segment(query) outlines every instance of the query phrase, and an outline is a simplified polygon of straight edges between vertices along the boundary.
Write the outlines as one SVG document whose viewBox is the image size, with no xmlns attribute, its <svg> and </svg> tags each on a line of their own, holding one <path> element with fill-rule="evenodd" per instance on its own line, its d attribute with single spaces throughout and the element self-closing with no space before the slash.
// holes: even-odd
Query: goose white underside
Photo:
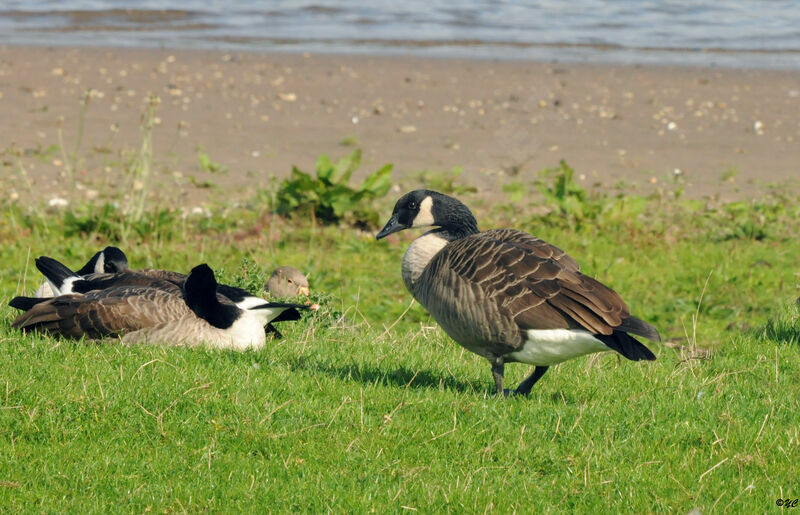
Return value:
<svg viewBox="0 0 800 515">
<path fill-rule="evenodd" d="M 551 366 L 567 360 L 588 354 L 612 350 L 586 330 L 555 329 L 550 330 L 530 330 L 526 331 L 527 338 L 521 350 L 508 354 L 507 357 L 518 362 L 541 366 Z"/>
<path fill-rule="evenodd" d="M 262 317 L 253 316 L 252 312 L 245 311 L 231 326 L 225 329 L 216 328 L 205 322 L 197 319 L 194 314 L 186 315 L 185 319 L 166 323 L 153 327 L 127 333 L 122 338 L 122 342 L 126 344 L 161 344 L 192 347 L 201 346 L 223 350 L 241 351 L 262 349 L 266 343 L 265 331 L 261 321 Z"/>
</svg>

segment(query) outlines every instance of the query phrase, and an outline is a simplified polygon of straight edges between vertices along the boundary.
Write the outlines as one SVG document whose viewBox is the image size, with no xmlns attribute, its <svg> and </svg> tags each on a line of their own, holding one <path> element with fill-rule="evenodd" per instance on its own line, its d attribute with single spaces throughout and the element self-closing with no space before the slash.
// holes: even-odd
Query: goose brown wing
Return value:
<svg viewBox="0 0 800 515">
<path fill-rule="evenodd" d="M 628 308 L 617 294 L 597 281 L 580 273 L 576 262 L 559 249 L 519 231 L 501 230 L 481 233 L 452 242 L 432 259 L 419 282 L 424 283 L 428 274 L 434 275 L 439 270 L 449 270 L 438 275 L 441 287 L 450 290 L 444 294 L 457 297 L 464 291 L 470 291 L 469 302 L 480 305 L 489 314 L 478 325 L 498 325 L 507 336 L 512 322 L 517 331 L 531 329 L 584 329 L 596 334 L 610 334 L 630 316 Z M 522 344 L 522 337 L 505 339 L 515 347 Z M 474 310 L 470 310 L 471 318 L 475 319 Z"/>
<path fill-rule="evenodd" d="M 515 244 L 526 249 L 533 254 L 541 258 L 552 259 L 560 265 L 566 270 L 576 272 L 580 272 L 580 266 L 574 259 L 561 249 L 548 243 L 543 240 L 528 233 L 513 229 L 496 229 L 483 232 L 483 234 L 497 240 Z"/>
<path fill-rule="evenodd" d="M 96 273 L 85 276 L 84 280 L 76 281 L 73 286 L 74 291 L 80 293 L 87 293 L 91 291 L 122 287 L 144 287 L 155 288 L 167 291 L 174 294 L 180 294 L 182 284 L 186 277 L 170 271 L 169 275 L 151 274 L 140 271 L 126 271 L 117 273 Z M 176 281 L 174 276 L 181 276 L 180 280 Z"/>
<path fill-rule="evenodd" d="M 76 283 L 74 289 L 79 292 L 87 292 L 93 290 L 124 286 L 143 286 L 160 289 L 175 294 L 182 294 L 183 286 L 187 276 L 178 272 L 156 269 L 142 269 L 140 270 L 131 270 L 114 274 L 100 273 L 92 274 L 86 277 L 87 281 L 83 283 Z M 231 304 L 231 297 L 243 298 L 251 295 L 248 291 L 237 287 L 219 284 L 217 297 L 220 302 Z"/>
<path fill-rule="evenodd" d="M 157 288 L 135 287 L 118 287 L 99 291 L 94 291 L 84 295 L 78 294 L 64 295 L 36 305 L 13 322 L 12 327 L 27 330 L 44 330 L 78 338 L 84 336 L 95 338 L 114 336 L 176 320 L 191 312 L 182 297 Z"/>
<path fill-rule="evenodd" d="M 181 273 L 168 270 L 158 269 L 140 269 L 142 270 L 137 270 L 137 272 L 153 279 L 167 281 L 180 286 L 185 280 L 187 276 Z"/>
</svg>

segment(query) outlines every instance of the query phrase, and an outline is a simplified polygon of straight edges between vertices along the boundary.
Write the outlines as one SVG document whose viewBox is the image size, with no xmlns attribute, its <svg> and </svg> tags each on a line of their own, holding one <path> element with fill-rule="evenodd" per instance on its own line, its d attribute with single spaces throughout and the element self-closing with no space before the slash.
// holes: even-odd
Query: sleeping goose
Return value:
<svg viewBox="0 0 800 515">
<path fill-rule="evenodd" d="M 27 310 L 13 321 L 12 327 L 27 331 L 32 330 L 52 332 L 76 338 L 86 337 L 90 338 L 121 337 L 123 344 L 160 343 L 173 345 L 196 346 L 204 344 L 214 348 L 236 350 L 261 349 L 266 341 L 264 326 L 286 311 L 304 309 L 304 305 L 266 302 L 248 309 L 241 309 L 217 293 L 217 283 L 212 270 L 204 264 L 195 267 L 187 277 L 182 289 L 161 288 L 153 286 L 116 286 L 83 294 L 75 293 L 48 299 L 26 299 L 16 304 Z"/>
<path fill-rule="evenodd" d="M 126 256 L 122 250 L 113 246 L 108 246 L 102 250 L 98 252 L 80 269 L 74 273 L 80 276 L 84 276 L 95 273 L 116 273 L 128 270 L 129 264 Z M 33 295 L 37 298 L 52 297 L 55 295 L 50 284 L 46 282 L 41 285 Z"/>
<path fill-rule="evenodd" d="M 576 261 L 560 249 L 522 231 L 502 229 L 479 232 L 475 218 L 467 207 L 456 199 L 431 190 L 415 190 L 398 199 L 387 225 L 377 234 L 377 240 L 404 229 L 435 227 L 412 242 L 403 257 L 402 276 L 407 289 L 431 314 L 448 335 L 465 348 L 487 359 L 490 363 L 498 395 L 508 393 L 503 387 L 505 363 L 518 362 L 535 365 L 533 373 L 520 384 L 514 393 L 526 396 L 550 366 L 587 354 L 612 350 L 633 361 L 656 359 L 653 353 L 630 334 L 641 336 L 654 341 L 660 340 L 658 332 L 649 324 L 633 316 L 619 295 L 593 278 L 583 275 Z"/>
<path fill-rule="evenodd" d="M 180 293 L 187 276 L 181 273 L 167 270 L 151 269 L 132 270 L 128 269 L 114 273 L 92 273 L 82 276 L 74 272 L 53 258 L 42 256 L 35 260 L 36 267 L 45 277 L 52 291 L 59 295 L 75 293 L 87 293 L 93 291 L 125 286 L 143 286 L 162 289 L 174 293 Z M 217 284 L 217 295 L 223 302 L 228 301 L 233 302 L 238 308 L 246 310 L 263 305 L 265 300 L 243 289 L 229 285 Z M 298 310 L 287 310 L 268 323 L 266 328 L 268 333 L 274 333 L 275 337 L 282 338 L 282 334 L 274 327 L 273 322 L 291 321 L 300 319 Z M 17 297 L 10 302 L 10 306 L 22 309 L 30 302 L 24 297 Z"/>
<path fill-rule="evenodd" d="M 52 290 L 59 295 L 74 293 L 86 293 L 90 291 L 119 286 L 150 286 L 170 289 L 182 287 L 187 275 L 169 270 L 155 269 L 124 270 L 112 273 L 91 273 L 85 276 L 72 271 L 55 259 L 45 256 L 41 256 L 35 260 L 36 267 L 45 277 Z M 218 294 L 227 298 L 236 304 L 240 309 L 248 309 L 250 305 L 261 305 L 265 300 L 251 294 L 246 290 L 225 284 L 218 284 L 217 289 Z"/>
</svg>

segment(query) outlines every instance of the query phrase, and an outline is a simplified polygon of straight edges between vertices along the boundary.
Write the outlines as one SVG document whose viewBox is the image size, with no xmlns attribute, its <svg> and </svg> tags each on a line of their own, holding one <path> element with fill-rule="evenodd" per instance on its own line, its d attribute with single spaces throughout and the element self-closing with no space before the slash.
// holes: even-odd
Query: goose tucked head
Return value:
<svg viewBox="0 0 800 515">
<path fill-rule="evenodd" d="M 431 190 L 416 190 L 406 194 L 397 201 L 391 217 L 383 229 L 376 235 L 376 239 L 381 239 L 393 233 L 414 227 L 424 228 L 437 226 L 443 229 L 442 236 L 449 240 L 455 240 L 478 232 L 477 222 L 469 209 L 457 199 Z"/>
<path fill-rule="evenodd" d="M 193 268 L 184 283 L 184 291 L 186 304 L 196 315 L 215 327 L 223 329 L 229 328 L 240 316 L 241 310 L 233 304 L 221 303 L 217 297 L 217 288 L 218 284 L 215 278 L 213 270 L 206 264 L 202 264 Z"/>
<path fill-rule="evenodd" d="M 103 270 L 102 271 L 106 273 L 117 273 L 125 271 L 129 269 L 129 264 L 126 256 L 122 250 L 113 246 L 108 246 L 102 251 L 103 261 L 102 266 Z"/>
<path fill-rule="evenodd" d="M 88 261 L 84 267 L 77 271 L 77 275 L 88 275 L 94 273 L 116 273 L 125 271 L 129 269 L 129 264 L 126 256 L 122 250 L 116 247 L 108 246 L 106 248 L 98 252 Z"/>
</svg>

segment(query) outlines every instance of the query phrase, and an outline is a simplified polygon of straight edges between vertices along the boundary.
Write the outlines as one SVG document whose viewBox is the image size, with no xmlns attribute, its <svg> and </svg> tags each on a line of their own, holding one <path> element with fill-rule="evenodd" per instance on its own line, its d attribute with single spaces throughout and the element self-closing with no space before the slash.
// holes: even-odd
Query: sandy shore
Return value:
<svg viewBox="0 0 800 515">
<path fill-rule="evenodd" d="M 125 183 L 125 166 L 141 145 L 142 117 L 151 94 L 160 97 L 153 134 L 154 190 L 177 203 L 195 203 L 210 198 L 243 198 L 274 176 L 287 176 L 293 164 L 309 172 L 318 154 L 345 155 L 354 144 L 364 150 L 363 174 L 391 161 L 397 180 L 411 186 L 421 170 L 441 171 L 463 166 L 462 180 L 493 193 L 508 181 L 530 182 L 540 170 L 566 159 L 586 186 L 646 192 L 658 187 L 673 188 L 676 169 L 688 196 L 752 197 L 772 185 L 788 183 L 800 191 L 800 72 L 687 68 L 599 66 L 526 62 L 468 61 L 386 57 L 225 53 L 195 51 L 0 47 L 0 185 L 4 195 L 36 195 L 45 200 L 64 191 L 67 164 L 74 163 L 82 194 L 93 196 Z M 213 173 L 199 164 L 201 152 L 226 169 Z M 81 100 L 90 88 L 91 97 L 81 116 Z M 58 151 L 60 126 L 66 153 Z M 206 182 L 219 188 L 201 188 Z"/>
</svg>

